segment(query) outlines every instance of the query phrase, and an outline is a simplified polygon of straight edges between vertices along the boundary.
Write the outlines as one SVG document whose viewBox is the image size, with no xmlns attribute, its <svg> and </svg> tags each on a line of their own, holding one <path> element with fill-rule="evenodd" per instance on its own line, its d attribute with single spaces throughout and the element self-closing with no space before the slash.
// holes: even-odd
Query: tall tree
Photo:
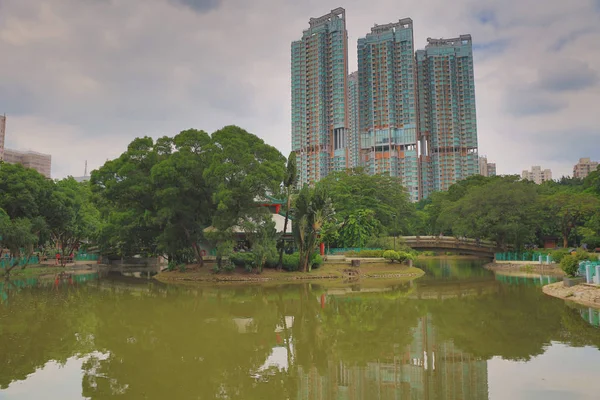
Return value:
<svg viewBox="0 0 600 400">
<path fill-rule="evenodd" d="M 284 226 L 281 238 L 279 244 L 279 253 L 278 268 L 282 267 L 283 260 L 284 244 L 285 239 L 284 237 L 287 231 L 290 210 L 291 206 L 292 192 L 297 183 L 298 178 L 297 171 L 296 153 L 292 151 L 289 156 L 287 161 L 286 172 L 283 184 L 286 194 L 287 201 L 286 204 Z"/>
<path fill-rule="evenodd" d="M 306 186 L 301 189 L 296 200 L 293 213 L 294 220 L 293 229 L 295 240 L 299 250 L 299 270 L 305 272 L 310 271 L 312 266 L 310 260 L 319 243 L 319 235 L 324 225 L 333 218 L 335 213 L 330 199 L 324 186 L 317 185 L 317 187 L 312 189 Z"/>
<path fill-rule="evenodd" d="M 562 192 L 562 191 L 548 196 L 544 196 L 541 200 L 541 204 L 545 217 L 554 223 L 563 240 L 563 247 L 568 247 L 569 238 L 572 232 L 579 227 L 584 225 L 589 218 L 600 211 L 600 200 L 595 196 L 588 193 L 582 193 Z"/>
</svg>

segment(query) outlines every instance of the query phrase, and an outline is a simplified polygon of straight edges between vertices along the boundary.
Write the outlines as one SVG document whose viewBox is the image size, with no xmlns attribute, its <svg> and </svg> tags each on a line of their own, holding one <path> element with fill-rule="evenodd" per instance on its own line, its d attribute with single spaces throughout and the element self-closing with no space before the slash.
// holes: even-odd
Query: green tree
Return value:
<svg viewBox="0 0 600 400">
<path fill-rule="evenodd" d="M 283 261 L 284 243 L 284 237 L 287 231 L 290 209 L 291 208 L 292 192 L 297 182 L 298 178 L 297 169 L 296 154 L 293 150 L 289 156 L 287 161 L 286 172 L 283 184 L 287 200 L 286 205 L 284 227 L 279 244 L 279 253 L 278 268 L 281 269 Z"/>
<path fill-rule="evenodd" d="M 236 126 L 228 126 L 212 134 L 211 150 L 212 154 L 210 164 L 204 172 L 204 177 L 209 185 L 214 186 L 213 200 L 216 206 L 212 221 L 214 227 L 222 231 L 226 230 L 238 225 L 246 216 L 253 214 L 256 207 L 256 202 L 265 198 L 270 194 L 278 192 L 286 172 L 285 159 L 278 150 L 267 144 L 260 138 Z"/>
<path fill-rule="evenodd" d="M 600 202 L 596 196 L 588 193 L 561 192 L 541 197 L 541 205 L 545 218 L 554 224 L 555 229 L 559 232 L 563 240 L 563 247 L 568 247 L 569 238 L 572 232 L 579 227 L 584 225 L 586 221 L 600 210 Z"/>
<path fill-rule="evenodd" d="M 96 207 L 92 204 L 90 187 L 88 182 L 78 183 L 71 176 L 57 182 L 49 202 L 50 206 L 46 214 L 46 219 L 52 240 L 61 250 L 61 265 L 65 264 L 65 256 L 69 255 L 85 241 L 94 240 L 100 224 L 100 215 Z"/>
<path fill-rule="evenodd" d="M 204 229 L 211 225 L 211 218 L 214 213 L 214 205 L 212 201 L 213 187 L 208 184 L 204 176 L 204 172 L 210 163 L 211 156 L 210 149 L 210 137 L 206 132 L 191 129 L 182 132 L 172 139 L 164 138 L 163 143 L 174 150 L 169 156 L 163 159 L 153 166 L 151 172 L 151 179 L 154 190 L 154 202 L 156 209 L 156 222 L 162 228 L 157 240 L 159 250 L 168 254 L 178 262 L 188 262 L 185 255 L 191 250 L 196 261 L 200 266 L 204 265 L 200 244 L 204 239 Z"/>
<path fill-rule="evenodd" d="M 277 233 L 275 227 L 275 223 L 268 210 L 262 207 L 257 209 L 258 212 L 250 218 L 248 218 L 242 223 L 242 227 L 250 244 L 251 250 L 254 257 L 254 264 L 260 274 L 265 264 L 268 259 L 274 259 L 277 255 L 276 243 L 277 237 Z"/>
<path fill-rule="evenodd" d="M 528 182 L 511 182 L 504 180 L 495 180 L 487 185 L 474 187 L 468 190 L 466 194 L 456 202 L 449 202 L 445 204 L 438 221 L 445 227 L 452 230 L 455 235 L 476 238 L 487 238 L 493 240 L 501 247 L 511 244 L 521 246 L 528 241 L 533 239 L 537 219 L 536 208 L 537 195 L 535 185 Z"/>
<path fill-rule="evenodd" d="M 299 252 L 300 259 L 299 264 L 299 270 L 305 272 L 310 271 L 312 266 L 310 260 L 319 243 L 319 235 L 321 230 L 324 225 L 333 218 L 335 213 L 330 199 L 324 186 L 318 185 L 313 189 L 306 186 L 301 189 L 295 203 L 293 214 L 294 219 L 293 230 L 294 236 Z"/>
</svg>

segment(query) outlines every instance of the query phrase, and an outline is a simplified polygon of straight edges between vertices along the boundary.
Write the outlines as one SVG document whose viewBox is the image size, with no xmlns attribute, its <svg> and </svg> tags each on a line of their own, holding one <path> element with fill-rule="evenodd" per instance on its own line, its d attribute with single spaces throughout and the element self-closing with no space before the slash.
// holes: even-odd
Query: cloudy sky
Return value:
<svg viewBox="0 0 600 400">
<path fill-rule="evenodd" d="M 455 0 L 450 3 L 443 0 L 383 0 L 377 1 L 277 0 L 0 0 L 0 113 L 7 113 L 7 147 L 45 152 L 53 155 L 53 178 L 83 175 L 85 159 L 92 170 L 120 154 L 134 137 L 171 135 L 191 127 L 211 132 L 229 123 L 238 125 L 258 135 L 287 155 L 290 149 L 290 42 L 301 37 L 310 17 L 320 16 L 341 5 L 347 11 L 351 71 L 356 69 L 356 40 L 370 30 L 374 23 L 383 24 L 407 17 L 414 19 L 416 47 L 423 48 L 427 37 L 453 37 L 465 33 L 472 33 L 475 47 L 475 72 L 480 154 L 497 163 L 499 174 L 516 173 L 535 164 L 552 169 L 555 177 L 572 174 L 572 165 L 581 157 L 600 158 L 600 0 Z"/>
</svg>

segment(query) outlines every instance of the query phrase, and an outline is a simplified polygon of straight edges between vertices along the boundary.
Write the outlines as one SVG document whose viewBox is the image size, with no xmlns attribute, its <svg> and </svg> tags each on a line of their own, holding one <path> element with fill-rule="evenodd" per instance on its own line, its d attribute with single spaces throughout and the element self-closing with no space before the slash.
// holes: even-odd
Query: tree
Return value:
<svg viewBox="0 0 600 400">
<path fill-rule="evenodd" d="M 338 247 L 365 247 L 368 240 L 374 237 L 380 232 L 381 228 L 379 221 L 375 217 L 375 211 L 368 209 L 359 209 L 349 215 L 343 220 L 339 228 Z"/>
<path fill-rule="evenodd" d="M 171 154 L 154 165 L 151 171 L 151 179 L 154 190 L 154 202 L 156 209 L 156 221 L 163 230 L 157 239 L 159 249 L 167 254 L 177 262 L 190 262 L 185 258 L 190 248 L 193 252 L 193 256 L 199 265 L 203 267 L 204 261 L 199 243 L 204 239 L 204 231 L 211 223 L 211 218 L 214 213 L 214 205 L 212 201 L 213 187 L 208 184 L 204 176 L 204 172 L 209 165 L 211 157 L 210 148 L 210 137 L 206 132 L 191 129 L 182 132 L 172 139 L 164 138 L 163 143 L 174 150 Z"/>
<path fill-rule="evenodd" d="M 331 173 L 316 185 L 324 187 L 331 198 L 338 222 L 342 222 L 352 214 L 356 215 L 359 210 L 373 210 L 375 219 L 379 221 L 381 227 L 391 228 L 395 226 L 397 221 L 399 230 L 406 231 L 415 209 L 409 201 L 408 194 L 403 186 L 400 178 L 386 175 L 368 175 L 364 169 L 359 168 L 352 170 Z"/>
<path fill-rule="evenodd" d="M 543 208 L 545 217 L 553 222 L 556 228 L 560 233 L 563 240 L 563 247 L 568 247 L 569 238 L 573 230 L 577 229 L 577 227 L 581 226 L 600 209 L 600 202 L 596 196 L 586 193 L 579 193 L 559 192 L 552 195 L 544 196 L 541 200 L 541 205 Z"/>
<path fill-rule="evenodd" d="M 212 218 L 213 226 L 220 231 L 224 231 L 235 226 L 249 215 L 253 214 L 257 206 L 257 202 L 278 191 L 285 174 L 285 159 L 278 150 L 267 144 L 260 138 L 236 126 L 228 126 L 212 134 L 211 150 L 212 154 L 210 164 L 203 174 L 207 183 L 214 188 L 213 198 L 216 208 Z"/>
<path fill-rule="evenodd" d="M 250 244 L 251 250 L 254 257 L 254 264 L 257 268 L 257 272 L 261 273 L 264 266 L 267 260 L 275 258 L 277 254 L 276 243 L 277 233 L 275 227 L 275 223 L 268 211 L 261 206 L 255 215 L 245 220 L 242 224 L 243 229 Z"/>
<path fill-rule="evenodd" d="M 49 202 L 50 206 L 45 214 L 52 240 L 61 250 L 61 265 L 65 264 L 66 258 L 86 240 L 95 238 L 100 222 L 100 216 L 98 211 L 91 201 L 91 191 L 88 182 L 78 183 L 71 176 L 57 182 Z"/>
<path fill-rule="evenodd" d="M 91 178 L 92 190 L 104 221 L 99 232 L 99 244 L 102 251 L 106 254 L 130 255 L 141 254 L 155 254 L 157 249 L 157 237 L 162 233 L 162 227 L 156 217 L 157 213 L 154 197 L 154 188 L 151 178 L 152 168 L 161 160 L 169 156 L 169 146 L 164 146 L 164 141 L 158 140 L 156 145 L 150 137 L 137 138 L 130 143 L 126 151 L 119 158 L 106 162 L 99 170 L 92 171 Z"/>
<path fill-rule="evenodd" d="M 291 206 L 292 192 L 297 182 L 297 171 L 296 154 L 293 150 L 289 156 L 287 162 L 285 178 L 284 177 L 283 185 L 286 192 L 286 199 L 287 197 L 285 216 L 284 224 L 284 228 L 282 234 L 279 245 L 279 253 L 278 268 L 281 269 L 283 261 L 284 243 L 284 237 L 287 231 L 290 210 Z"/>
<path fill-rule="evenodd" d="M 310 271 L 312 266 L 310 261 L 311 257 L 319 243 L 319 234 L 324 224 L 331 220 L 335 213 L 331 201 L 324 186 L 318 185 L 313 189 L 306 186 L 301 189 L 296 200 L 293 212 L 294 221 L 293 228 L 294 237 L 299 251 L 299 270 L 305 272 Z"/>
<path fill-rule="evenodd" d="M 22 256 L 24 259 L 24 264 L 21 265 L 23 269 L 27 265 L 32 254 L 34 246 L 38 242 L 38 237 L 35 232 L 35 226 L 28 218 L 16 218 L 11 220 L 5 212 L 0 209 L 0 242 L 1 246 L 9 249 L 11 254 L 13 265 L 7 266 L 4 273 L 8 275 L 15 267 L 19 266 Z"/>
<path fill-rule="evenodd" d="M 440 215 L 439 220 L 443 227 L 450 229 L 455 235 L 476 238 L 487 238 L 495 241 L 499 247 L 504 247 L 508 244 L 522 245 L 534 236 L 536 220 L 536 207 L 537 195 L 535 185 L 525 182 L 517 182 L 513 183 L 505 180 L 496 180 L 487 185 L 474 187 L 468 190 L 466 194 L 456 202 L 449 202 L 445 204 Z"/>
</svg>

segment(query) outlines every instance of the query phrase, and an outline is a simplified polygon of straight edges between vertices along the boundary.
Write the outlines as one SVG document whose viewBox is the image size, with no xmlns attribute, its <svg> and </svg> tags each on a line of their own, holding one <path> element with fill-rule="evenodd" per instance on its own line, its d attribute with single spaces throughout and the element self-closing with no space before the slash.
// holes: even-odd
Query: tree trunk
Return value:
<svg viewBox="0 0 600 400">
<path fill-rule="evenodd" d="M 289 212 L 291 203 L 290 189 L 288 187 L 287 192 L 288 190 L 287 197 L 287 206 L 285 215 L 284 226 L 283 233 L 282 231 L 281 247 L 279 251 L 279 259 L 277 267 L 278 271 L 282 269 L 283 256 L 285 241 L 285 236 L 287 229 L 289 216 Z"/>
<path fill-rule="evenodd" d="M 196 259 L 200 267 L 204 267 L 204 261 L 202 256 L 201 251 L 196 241 L 191 241 L 191 236 L 188 229 L 183 226 L 182 226 L 187 238 L 191 243 L 192 248 L 194 252 Z"/>
<path fill-rule="evenodd" d="M 567 234 L 563 234 L 563 248 L 567 248 L 568 246 L 568 236 Z"/>
</svg>

